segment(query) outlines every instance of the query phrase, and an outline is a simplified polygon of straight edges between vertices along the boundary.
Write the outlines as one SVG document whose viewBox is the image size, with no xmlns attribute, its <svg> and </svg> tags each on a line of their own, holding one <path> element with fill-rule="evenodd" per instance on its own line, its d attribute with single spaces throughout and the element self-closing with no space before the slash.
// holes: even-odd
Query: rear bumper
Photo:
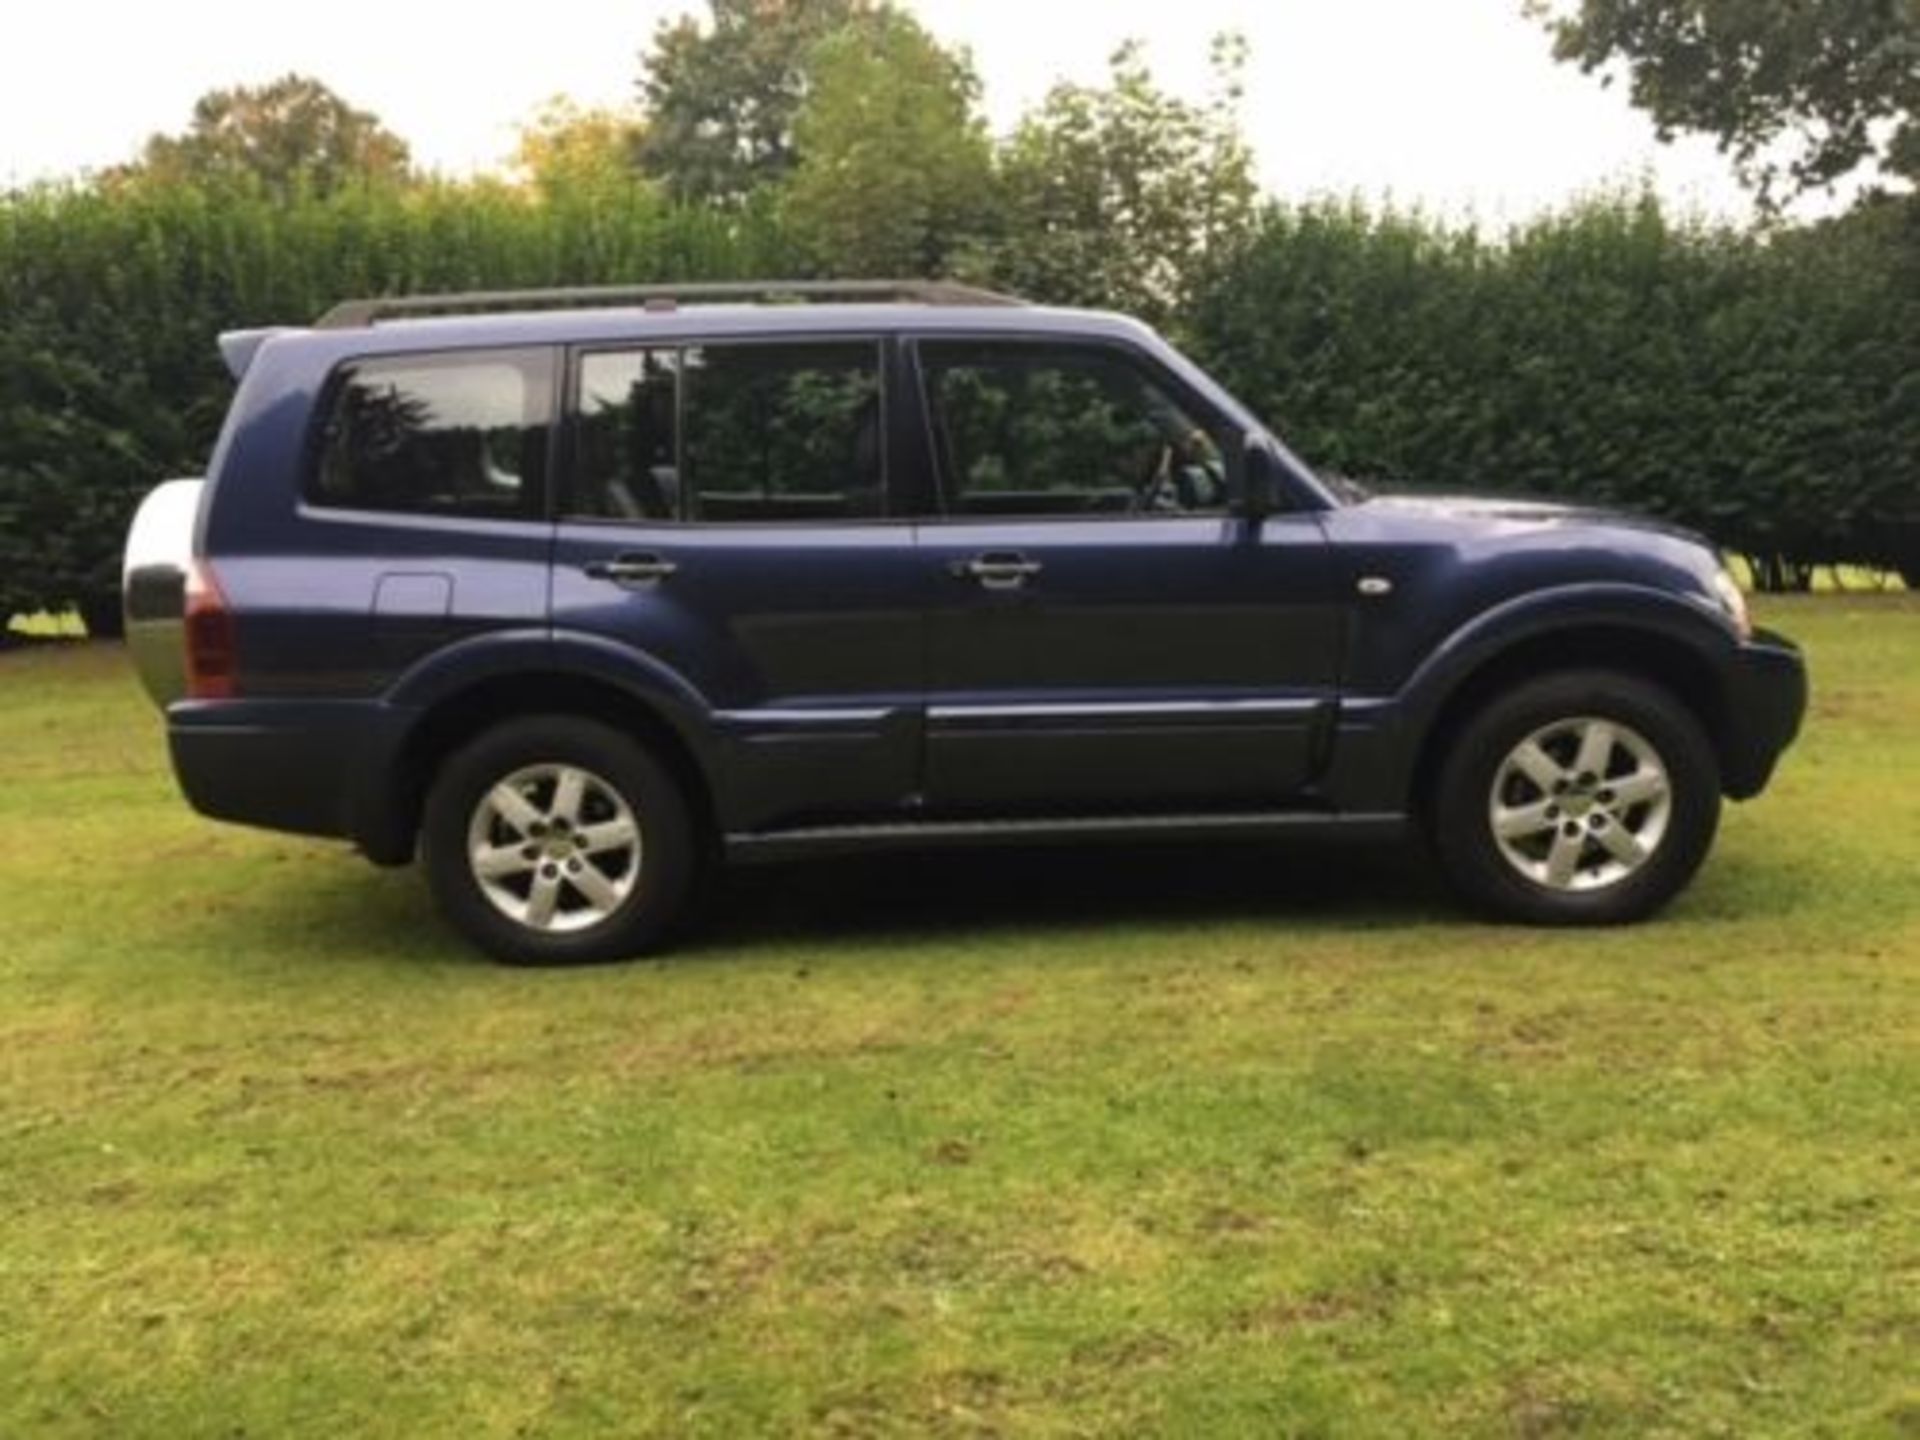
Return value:
<svg viewBox="0 0 1920 1440">
<path fill-rule="evenodd" d="M 296 833 L 352 839 L 376 859 L 406 858 L 390 854 L 393 842 L 382 834 L 382 818 L 392 811 L 386 792 L 407 713 L 373 701 L 179 701 L 167 710 L 169 747 L 175 774 L 186 797 L 196 810 L 218 820 Z"/>
<path fill-rule="evenodd" d="M 1808 680 L 1800 649 L 1783 636 L 1762 630 L 1739 648 L 1727 676 L 1726 733 L 1723 738 L 1723 789 L 1733 799 L 1747 799 L 1765 789 L 1778 759 L 1799 733 L 1808 699 Z"/>
</svg>

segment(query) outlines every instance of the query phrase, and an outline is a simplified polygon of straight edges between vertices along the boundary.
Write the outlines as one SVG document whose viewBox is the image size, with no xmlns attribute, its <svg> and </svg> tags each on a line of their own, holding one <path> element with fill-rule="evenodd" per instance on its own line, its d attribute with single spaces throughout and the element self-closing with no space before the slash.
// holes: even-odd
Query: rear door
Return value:
<svg viewBox="0 0 1920 1440">
<path fill-rule="evenodd" d="M 1230 513 L 1228 464 L 1244 443 L 1239 431 L 1144 352 L 1119 344 L 922 338 L 915 346 L 939 495 L 920 547 L 936 590 L 930 612 L 925 787 L 930 808 L 957 811 L 1219 808 L 1284 804 L 1308 789 L 1332 718 L 1343 614 L 1328 546 L 1313 514 L 1277 514 L 1256 525 Z"/>
<path fill-rule="evenodd" d="M 729 828 L 888 811 L 905 804 L 916 783 L 925 577 L 915 558 L 913 527 L 892 499 L 887 371 L 892 346 L 880 338 L 690 343 L 583 351 L 572 357 L 570 458 L 556 536 L 551 613 L 557 629 L 609 637 L 686 680 L 710 706 L 727 748 L 720 767 L 722 819 Z"/>
</svg>

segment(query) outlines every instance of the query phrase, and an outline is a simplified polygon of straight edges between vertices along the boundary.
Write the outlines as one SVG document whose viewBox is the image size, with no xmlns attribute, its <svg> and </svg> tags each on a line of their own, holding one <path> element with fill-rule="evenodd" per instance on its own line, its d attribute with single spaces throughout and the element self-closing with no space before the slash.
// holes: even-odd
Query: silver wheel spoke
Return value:
<svg viewBox="0 0 1920 1440">
<path fill-rule="evenodd" d="M 475 874 L 485 879 L 497 879 L 523 874 L 533 868 L 536 862 L 527 858 L 520 847 L 516 845 L 485 848 L 473 854 L 472 863 Z"/>
<path fill-rule="evenodd" d="M 1518 838 L 1537 834 L 1554 826 L 1557 822 L 1547 816 L 1546 811 L 1554 804 L 1550 798 L 1512 807 L 1496 808 L 1493 821 L 1496 834 L 1505 838 Z"/>
<path fill-rule="evenodd" d="M 567 882 L 602 915 L 610 912 L 620 904 L 620 893 L 606 875 L 592 864 L 582 862 L 577 871 L 570 871 L 566 877 Z"/>
<path fill-rule="evenodd" d="M 633 845 L 637 837 L 637 828 L 631 820 L 623 818 L 580 826 L 575 833 L 585 853 L 596 854 Z"/>
<path fill-rule="evenodd" d="M 1629 869 L 1637 868 L 1644 860 L 1647 852 L 1635 835 L 1619 823 L 1609 823 L 1593 833 L 1593 837 L 1616 859 Z"/>
<path fill-rule="evenodd" d="M 1530 739 L 1519 747 L 1512 755 L 1511 762 L 1517 768 L 1543 792 L 1550 794 L 1555 783 L 1565 778 L 1565 773 L 1561 766 L 1546 753 L 1535 740 Z"/>
<path fill-rule="evenodd" d="M 490 805 L 500 818 L 521 835 L 527 835 L 530 826 L 541 821 L 544 817 L 541 811 L 511 783 L 503 782 L 494 786 L 487 794 L 485 803 Z"/>
<path fill-rule="evenodd" d="M 1573 767 L 1576 773 L 1604 777 L 1612 754 L 1616 733 L 1613 724 L 1598 719 L 1587 722 Z"/>
<path fill-rule="evenodd" d="M 559 771 L 549 811 L 552 816 L 571 822 L 577 820 L 588 778 L 584 771 L 572 767 L 566 767 Z"/>
<path fill-rule="evenodd" d="M 1573 880 L 1584 846 L 1584 834 L 1579 832 L 1571 835 L 1562 830 L 1556 832 L 1547 860 L 1546 882 L 1556 888 L 1566 888 Z"/>
<path fill-rule="evenodd" d="M 536 877 L 529 893 L 524 913 L 525 923 L 536 928 L 546 928 L 554 918 L 562 882 L 558 876 L 543 872 Z"/>
<path fill-rule="evenodd" d="M 1669 787 L 1665 774 L 1653 768 L 1644 768 L 1634 773 L 1606 782 L 1613 795 L 1613 806 L 1617 809 L 1660 799 L 1668 795 Z"/>
</svg>

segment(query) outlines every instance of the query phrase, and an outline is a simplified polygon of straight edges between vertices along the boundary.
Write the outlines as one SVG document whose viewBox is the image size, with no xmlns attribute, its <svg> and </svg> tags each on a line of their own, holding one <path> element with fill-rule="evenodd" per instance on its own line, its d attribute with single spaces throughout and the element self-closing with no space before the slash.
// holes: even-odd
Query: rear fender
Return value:
<svg viewBox="0 0 1920 1440">
<path fill-rule="evenodd" d="M 488 632 L 442 648 L 413 666 L 387 691 L 386 703 L 401 709 L 425 712 L 472 686 L 521 674 L 562 673 L 607 683 L 649 706 L 690 746 L 703 746 L 711 730 L 710 709 L 689 681 L 651 656 L 603 637 L 530 627 Z"/>
<path fill-rule="evenodd" d="M 607 689 L 656 718 L 682 747 L 707 784 L 713 775 L 714 730 L 708 705 L 685 679 L 647 654 L 599 637 L 532 627 L 486 633 L 455 643 L 421 660 L 393 685 L 382 701 L 387 723 L 380 728 L 354 801 L 354 837 L 369 857 L 381 862 L 402 862 L 412 853 L 418 796 L 407 779 L 414 742 L 431 742 L 430 727 L 465 697 L 497 696 L 500 687 L 526 682 L 526 710 L 539 709 L 542 685 L 558 677 Z"/>
</svg>

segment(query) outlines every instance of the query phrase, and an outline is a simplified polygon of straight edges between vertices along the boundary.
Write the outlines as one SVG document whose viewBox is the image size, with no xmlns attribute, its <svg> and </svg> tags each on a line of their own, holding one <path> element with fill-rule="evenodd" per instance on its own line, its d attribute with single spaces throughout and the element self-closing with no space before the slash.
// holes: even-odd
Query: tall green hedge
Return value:
<svg viewBox="0 0 1920 1440">
<path fill-rule="evenodd" d="M 1498 237 L 1344 207 L 1276 208 L 1207 262 L 1177 336 L 1317 464 L 1358 476 L 1459 488 L 1500 488 L 1635 505 L 1693 523 L 1755 558 L 1763 575 L 1782 582 L 1814 562 L 1899 563 L 1920 579 L 1914 518 L 1920 510 L 1920 233 L 1914 204 L 1862 212 L 1839 224 L 1769 237 L 1671 224 L 1648 202 L 1599 203 Z M 795 274 L 801 258 L 767 212 L 672 208 L 643 187 L 614 182 L 537 200 L 483 183 L 353 192 L 284 204 L 240 193 L 57 189 L 0 197 L 0 614 L 78 605 L 98 627 L 111 623 L 119 547 L 131 506 L 157 478 L 200 471 L 231 391 L 213 340 L 226 327 L 306 321 L 343 296 L 392 292 Z"/>
<path fill-rule="evenodd" d="M 1191 344 L 1222 378 L 1317 463 L 1359 477 L 1438 487 L 1519 491 L 1629 506 L 1684 521 L 1753 558 L 1757 575 L 1781 585 L 1816 563 L 1853 562 L 1897 567 L 1920 579 L 1920 232 L 1911 206 L 1864 212 L 1823 228 L 1764 237 L 1670 224 L 1650 202 L 1600 204 L 1532 224 L 1494 244 L 1475 234 L 1341 208 L 1271 211 L 1248 241 L 1218 263 L 1191 323 Z"/>
<path fill-rule="evenodd" d="M 793 268 L 787 247 L 764 215 L 670 208 L 641 187 L 624 184 L 539 202 L 503 186 L 482 183 L 350 192 L 285 204 L 247 193 L 148 188 L 116 194 L 64 187 L 0 198 L 0 615 L 78 606 L 96 633 L 116 624 L 118 557 L 127 521 L 140 496 L 161 477 L 201 472 L 233 387 L 214 346 L 219 331 L 243 326 L 306 322 L 343 297 L 389 293 L 779 274 Z"/>
</svg>

